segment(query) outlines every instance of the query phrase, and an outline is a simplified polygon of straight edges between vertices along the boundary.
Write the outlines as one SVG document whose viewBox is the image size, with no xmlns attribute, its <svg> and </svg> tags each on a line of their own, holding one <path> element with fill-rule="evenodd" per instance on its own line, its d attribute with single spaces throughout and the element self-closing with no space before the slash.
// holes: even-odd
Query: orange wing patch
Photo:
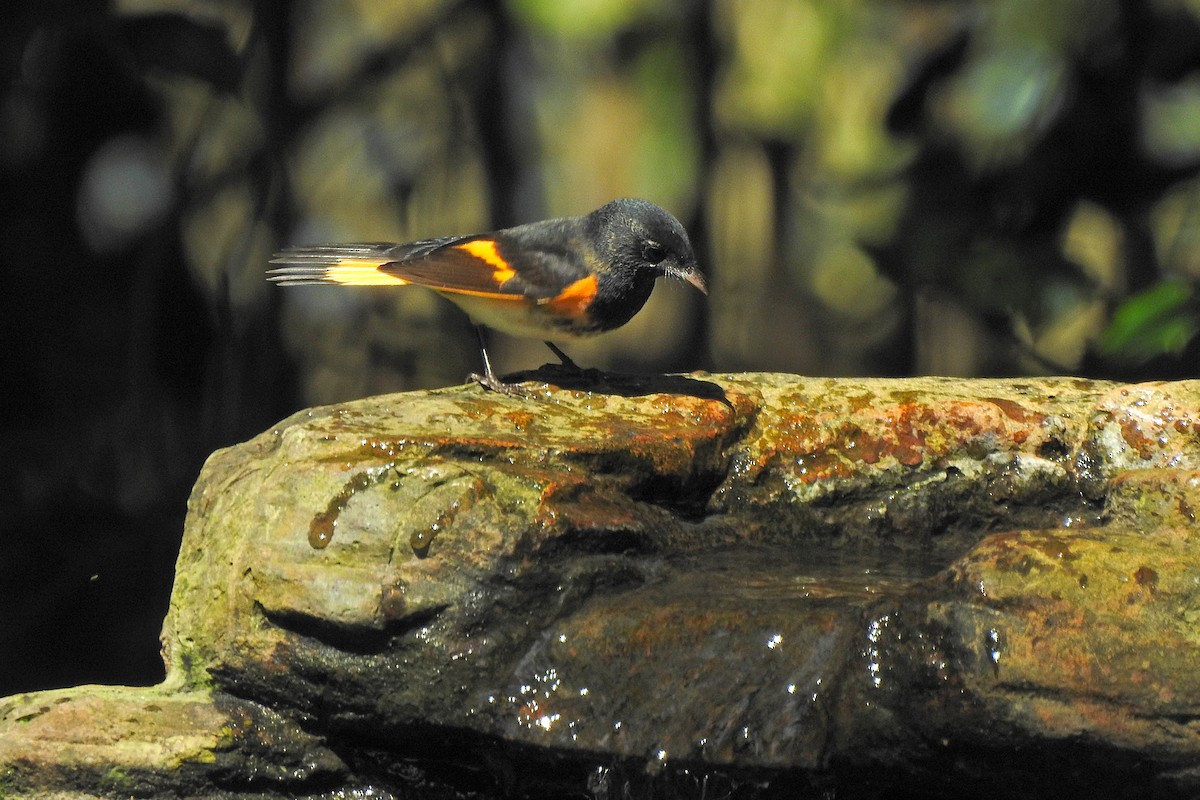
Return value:
<svg viewBox="0 0 1200 800">
<path fill-rule="evenodd" d="M 494 240 L 486 239 L 477 239 L 454 246 L 489 264 L 494 269 L 493 278 L 497 288 L 515 276 L 516 272 L 504 258 L 499 254 Z"/>
<path fill-rule="evenodd" d="M 542 303 L 556 314 L 571 318 L 578 317 L 585 313 L 588 307 L 597 294 L 598 288 L 596 276 L 590 275 L 568 285 L 564 290 L 554 297 L 547 300 Z"/>
</svg>

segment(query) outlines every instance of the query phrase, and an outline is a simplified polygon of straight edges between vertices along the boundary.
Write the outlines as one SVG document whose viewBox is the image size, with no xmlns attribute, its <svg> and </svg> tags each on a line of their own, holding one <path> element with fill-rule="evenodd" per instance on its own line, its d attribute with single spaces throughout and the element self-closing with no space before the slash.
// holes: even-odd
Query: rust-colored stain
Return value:
<svg viewBox="0 0 1200 800">
<path fill-rule="evenodd" d="M 315 549 L 325 549 L 332 540 L 338 515 L 342 508 L 336 508 L 332 510 L 327 508 L 327 510 L 316 514 L 310 522 L 308 537 L 309 545 Z"/>
<path fill-rule="evenodd" d="M 953 453 L 979 459 L 1008 445 L 1038 444 L 1045 435 L 1041 430 L 1046 415 L 1026 411 L 1018 404 L 992 398 L 985 401 L 966 401 L 937 404 L 908 402 L 874 408 L 860 395 L 854 399 L 859 404 L 854 421 L 847 420 L 842 412 L 784 416 L 769 434 L 771 445 L 759 460 L 761 468 L 772 458 L 794 458 L 799 479 L 807 483 L 853 475 L 857 465 L 875 465 L 890 457 L 903 466 L 913 468 Z"/>
<path fill-rule="evenodd" d="M 1039 413 L 1031 412 L 1019 403 L 1008 399 L 996 397 L 989 397 L 984 399 L 1001 410 L 1009 419 L 1021 423 L 1039 423 L 1044 420 L 1046 415 Z"/>
<path fill-rule="evenodd" d="M 585 477 L 569 473 L 556 473 L 547 471 L 540 475 L 534 474 L 529 475 L 533 482 L 540 487 L 537 510 L 533 521 L 539 526 L 545 528 L 558 524 L 558 515 L 561 507 L 569 507 L 586 482 Z"/>
<path fill-rule="evenodd" d="M 644 419 L 623 419 L 613 416 L 604 419 L 602 423 L 586 429 L 586 447 L 579 447 L 571 452 L 597 452 L 596 443 L 602 443 L 599 453 L 612 452 L 641 461 L 657 472 L 668 475 L 687 475 L 694 469 L 697 455 L 702 449 L 716 446 L 725 439 L 729 431 L 727 418 L 721 414 L 717 422 L 707 415 L 694 414 L 673 410 L 662 414 L 649 423 Z"/>
<path fill-rule="evenodd" d="M 524 411 L 514 410 L 503 415 L 517 431 L 525 431 L 536 418 L 535 414 L 529 411 Z"/>
<path fill-rule="evenodd" d="M 540 495 L 535 521 L 540 527 L 578 531 L 637 531 L 643 529 L 647 523 L 645 510 L 640 508 L 623 493 L 609 493 L 597 491 L 593 481 L 580 476 L 571 476 L 565 479 L 561 473 L 546 482 Z"/>
<path fill-rule="evenodd" d="M 1121 420 L 1120 427 L 1123 439 L 1142 459 L 1147 460 L 1151 458 L 1156 446 L 1154 440 L 1143 433 L 1140 421 L 1132 415 L 1127 415 Z"/>
<path fill-rule="evenodd" d="M 425 528 L 413 531 L 410 535 L 410 548 L 418 558 L 426 557 L 431 546 L 438 535 L 450 527 L 460 513 L 470 510 L 480 499 L 488 494 L 487 486 L 477 477 L 470 482 L 470 488 L 463 494 L 457 497 L 445 508 L 440 512 L 436 519 Z"/>
<path fill-rule="evenodd" d="M 1133 578 L 1137 584 L 1153 589 L 1157 587 L 1159 576 L 1155 570 L 1147 566 L 1143 565 L 1133 572 Z"/>
<path fill-rule="evenodd" d="M 1174 439 L 1175 433 L 1186 437 L 1200 435 L 1200 418 L 1194 418 L 1190 410 L 1186 408 L 1180 409 L 1169 403 L 1156 408 L 1148 402 L 1135 400 L 1123 409 L 1107 412 L 1105 421 L 1116 423 L 1126 444 L 1143 460 L 1150 460 L 1154 455 L 1184 445 Z M 1125 397 L 1127 390 L 1121 393 Z"/>
<path fill-rule="evenodd" d="M 847 442 L 857 451 L 858 458 L 864 463 L 870 465 L 876 464 L 885 453 L 884 441 L 880 437 L 868 436 L 859 425 L 846 425 Z"/>
<path fill-rule="evenodd" d="M 858 413 L 870 407 L 877 399 L 876 395 L 870 392 L 865 392 L 858 395 L 846 396 L 846 402 L 848 410 L 853 413 Z"/>
<path fill-rule="evenodd" d="M 1195 419 L 1191 419 L 1189 415 L 1185 413 L 1174 421 L 1173 426 L 1177 432 L 1183 434 L 1200 435 L 1200 418 Z"/>
<path fill-rule="evenodd" d="M 377 474 L 365 470 L 354 475 L 328 503 L 325 510 L 315 515 L 310 523 L 308 535 L 309 545 L 316 549 L 325 549 L 332 541 L 339 516 L 354 495 L 382 479 L 379 475 L 387 475 L 387 470 Z"/>
</svg>

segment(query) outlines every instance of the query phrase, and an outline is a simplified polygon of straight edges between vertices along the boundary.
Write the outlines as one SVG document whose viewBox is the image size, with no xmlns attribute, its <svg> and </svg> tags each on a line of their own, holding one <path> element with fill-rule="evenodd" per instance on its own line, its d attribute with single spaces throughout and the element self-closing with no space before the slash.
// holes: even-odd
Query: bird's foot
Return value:
<svg viewBox="0 0 1200 800">
<path fill-rule="evenodd" d="M 529 388 L 523 383 L 511 383 L 503 381 L 491 373 L 485 374 L 471 373 L 469 380 L 477 383 L 484 388 L 497 393 L 511 396 L 528 397 L 530 393 Z"/>
</svg>

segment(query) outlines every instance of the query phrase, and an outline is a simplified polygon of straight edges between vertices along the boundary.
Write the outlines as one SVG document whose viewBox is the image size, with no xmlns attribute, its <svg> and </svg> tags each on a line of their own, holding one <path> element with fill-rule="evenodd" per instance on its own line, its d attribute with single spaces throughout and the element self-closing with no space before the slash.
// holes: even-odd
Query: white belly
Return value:
<svg viewBox="0 0 1200 800">
<path fill-rule="evenodd" d="M 503 300 L 460 294 L 443 293 L 446 297 L 465 311 L 474 323 L 517 337 L 545 340 L 550 339 L 577 338 L 593 335 L 598 331 L 571 330 L 568 320 L 551 312 L 544 307 L 525 300 Z"/>
</svg>

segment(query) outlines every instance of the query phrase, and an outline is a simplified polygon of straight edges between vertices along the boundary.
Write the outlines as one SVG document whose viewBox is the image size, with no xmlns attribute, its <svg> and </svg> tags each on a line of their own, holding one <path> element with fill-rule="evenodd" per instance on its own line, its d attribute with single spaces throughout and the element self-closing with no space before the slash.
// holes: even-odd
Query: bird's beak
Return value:
<svg viewBox="0 0 1200 800">
<path fill-rule="evenodd" d="M 682 269 L 671 271 L 671 276 L 686 282 L 698 289 L 702 294 L 708 295 L 706 282 L 702 273 L 694 266 L 689 266 Z"/>
</svg>

